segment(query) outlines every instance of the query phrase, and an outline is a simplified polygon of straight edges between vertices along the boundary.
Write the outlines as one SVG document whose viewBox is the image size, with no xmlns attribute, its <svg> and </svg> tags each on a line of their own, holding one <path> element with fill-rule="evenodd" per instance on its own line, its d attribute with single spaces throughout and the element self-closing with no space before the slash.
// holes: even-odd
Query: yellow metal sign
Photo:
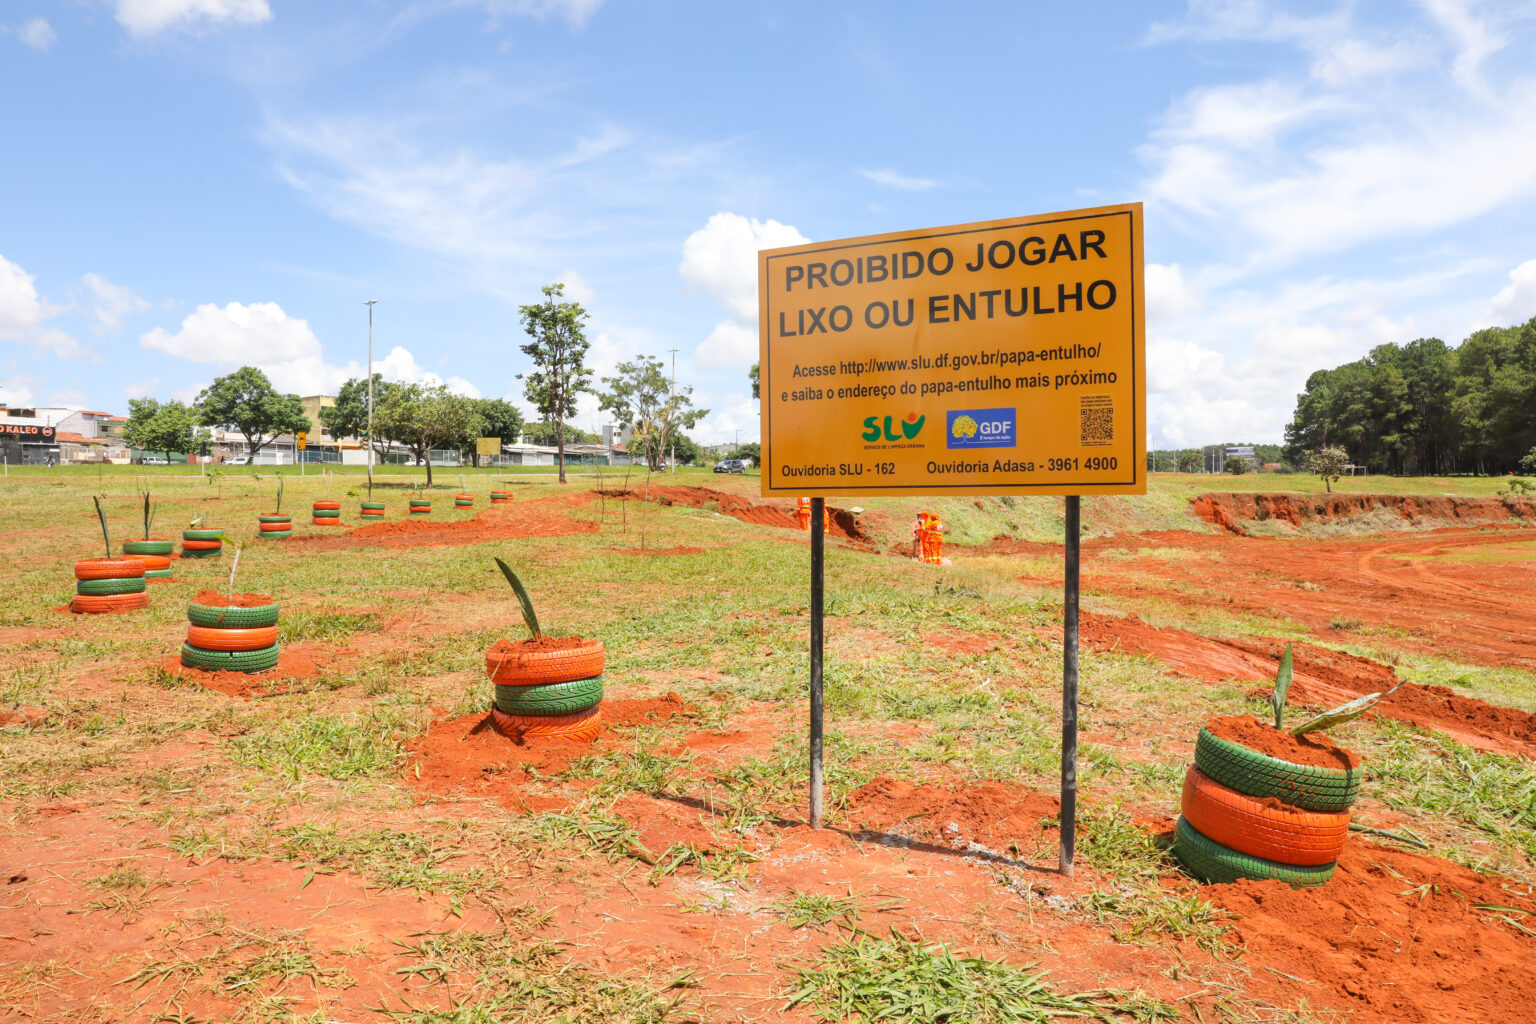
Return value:
<svg viewBox="0 0 1536 1024">
<path fill-rule="evenodd" d="M 1138 203 L 762 250 L 759 256 L 763 495 L 1145 494 L 1145 344 L 1142 209 Z"/>
<path fill-rule="evenodd" d="M 476 454 L 480 456 L 493 456 L 501 453 L 501 438 L 497 437 L 478 437 L 476 444 Z"/>
<path fill-rule="evenodd" d="M 296 440 L 297 448 L 304 451 L 307 447 L 307 432 L 299 432 L 295 434 Z"/>
</svg>

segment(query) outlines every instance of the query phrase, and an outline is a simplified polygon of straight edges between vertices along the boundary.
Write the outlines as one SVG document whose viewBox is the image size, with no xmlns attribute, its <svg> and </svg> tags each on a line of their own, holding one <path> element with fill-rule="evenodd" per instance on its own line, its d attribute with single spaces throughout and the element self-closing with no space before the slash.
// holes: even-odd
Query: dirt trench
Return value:
<svg viewBox="0 0 1536 1024">
<path fill-rule="evenodd" d="M 779 504 L 754 502 L 741 496 L 705 487 L 653 484 L 648 488 L 614 489 L 597 492 L 612 498 L 629 497 L 639 499 L 646 497 L 664 506 L 680 506 L 705 509 L 713 504 L 714 510 L 743 522 L 789 529 L 800 529 L 791 508 Z M 827 505 L 826 510 L 831 522 L 830 536 L 843 538 L 856 546 L 876 550 L 875 540 L 862 527 L 857 516 L 848 510 Z"/>
<path fill-rule="evenodd" d="M 1516 522 L 1536 523 L 1536 503 L 1523 499 L 1475 498 L 1441 496 L 1344 494 L 1304 495 L 1277 493 L 1209 493 L 1190 499 L 1194 511 L 1202 520 L 1241 537 L 1250 535 L 1244 523 L 1274 521 L 1299 529 L 1312 524 L 1339 524 L 1386 511 L 1413 527 L 1462 526 Z"/>
</svg>

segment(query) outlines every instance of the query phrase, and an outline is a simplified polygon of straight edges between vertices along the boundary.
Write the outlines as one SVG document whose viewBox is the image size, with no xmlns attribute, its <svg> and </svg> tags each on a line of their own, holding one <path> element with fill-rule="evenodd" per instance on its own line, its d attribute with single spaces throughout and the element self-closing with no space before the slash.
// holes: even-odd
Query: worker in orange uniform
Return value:
<svg viewBox="0 0 1536 1024">
<path fill-rule="evenodd" d="M 946 530 L 938 516 L 930 511 L 921 511 L 917 515 L 913 529 L 914 545 L 914 555 L 929 564 L 938 565 L 942 564 L 942 535 Z"/>
<path fill-rule="evenodd" d="M 797 499 L 796 516 L 801 530 L 809 532 L 811 528 L 812 506 L 812 499 L 805 497 Z M 823 505 L 823 533 L 829 536 L 831 516 Z"/>
</svg>

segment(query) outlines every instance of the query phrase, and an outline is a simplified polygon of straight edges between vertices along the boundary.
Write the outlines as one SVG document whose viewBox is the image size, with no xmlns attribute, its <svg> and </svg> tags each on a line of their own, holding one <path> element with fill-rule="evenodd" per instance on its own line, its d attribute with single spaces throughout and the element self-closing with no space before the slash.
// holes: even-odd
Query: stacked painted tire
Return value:
<svg viewBox="0 0 1536 1024">
<path fill-rule="evenodd" d="M 252 607 L 206 605 L 193 602 L 188 605 L 189 628 L 186 641 L 181 648 L 180 658 L 182 666 L 218 671 L 253 673 L 269 670 L 277 665 L 279 657 L 277 630 L 279 607 L 276 602 Z"/>
<path fill-rule="evenodd" d="M 491 490 L 489 497 L 490 503 L 501 503 L 511 500 L 511 492 L 496 490 Z"/>
<path fill-rule="evenodd" d="M 1350 808 L 1359 793 L 1360 770 L 1303 765 L 1263 754 L 1202 729 L 1197 742 L 1195 763 L 1187 771 L 1173 852 L 1194 875 L 1208 882 L 1231 882 L 1240 879 L 1277 879 L 1298 888 L 1324 885 L 1332 876 L 1337 859 L 1349 832 Z"/>
<path fill-rule="evenodd" d="M 361 505 L 360 517 L 367 521 L 379 521 L 385 519 L 385 503 L 381 502 L 363 501 Z"/>
<path fill-rule="evenodd" d="M 76 613 L 93 614 L 139 610 L 148 607 L 145 562 L 138 556 L 118 558 L 94 558 L 77 561 L 74 568 L 77 591 L 70 607 Z"/>
<path fill-rule="evenodd" d="M 340 501 L 318 500 L 313 503 L 312 516 L 313 525 L 332 527 L 341 526 L 340 511 Z"/>
<path fill-rule="evenodd" d="M 495 729 L 519 742 L 530 739 L 566 739 L 584 742 L 595 738 L 601 730 L 601 703 L 603 696 L 604 649 L 601 642 L 589 641 L 578 647 L 562 650 L 536 650 L 505 656 L 488 652 L 485 667 L 496 690 L 491 715 Z"/>
<path fill-rule="evenodd" d="M 473 507 L 474 500 L 472 495 L 464 494 L 455 495 L 454 503 L 456 507 Z"/>
<path fill-rule="evenodd" d="M 409 499 L 409 514 L 430 514 L 431 510 L 431 501 L 428 499 Z"/>
<path fill-rule="evenodd" d="M 292 517 L 286 514 L 274 513 L 259 515 L 259 536 L 264 539 L 286 539 L 292 535 Z"/>
<path fill-rule="evenodd" d="M 202 558 L 219 557 L 222 551 L 223 529 L 189 529 L 183 531 L 181 558 Z"/>
<path fill-rule="evenodd" d="M 145 563 L 145 579 L 169 578 L 172 574 L 170 557 L 174 548 L 174 542 L 169 540 L 138 540 L 123 542 L 123 555 L 140 558 Z"/>
</svg>

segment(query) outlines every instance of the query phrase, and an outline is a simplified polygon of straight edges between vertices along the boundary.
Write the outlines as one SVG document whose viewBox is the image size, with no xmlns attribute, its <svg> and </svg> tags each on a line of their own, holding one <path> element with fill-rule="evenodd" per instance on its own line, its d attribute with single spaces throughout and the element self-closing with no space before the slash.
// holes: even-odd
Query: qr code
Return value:
<svg viewBox="0 0 1536 1024">
<path fill-rule="evenodd" d="M 1103 446 L 1111 445 L 1114 440 L 1114 416 L 1113 397 L 1106 395 L 1082 396 L 1080 408 L 1080 444 L 1086 447 Z"/>
</svg>

